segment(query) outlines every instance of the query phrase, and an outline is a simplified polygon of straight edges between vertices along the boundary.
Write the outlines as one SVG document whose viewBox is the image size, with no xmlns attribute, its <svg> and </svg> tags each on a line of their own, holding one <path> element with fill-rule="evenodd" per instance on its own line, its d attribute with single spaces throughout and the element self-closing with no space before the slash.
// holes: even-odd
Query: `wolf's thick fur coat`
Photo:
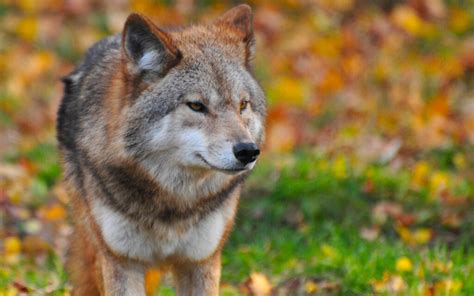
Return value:
<svg viewBox="0 0 474 296">
<path fill-rule="evenodd" d="M 254 40 L 251 9 L 246 5 L 240 5 L 227 12 L 212 23 L 165 31 L 157 27 L 146 17 L 136 14 L 130 15 L 121 34 L 101 40 L 88 51 L 84 59 L 71 74 L 64 78 L 65 92 L 58 114 L 57 129 L 65 181 L 73 202 L 74 233 L 71 238 L 67 264 L 74 295 L 144 295 L 144 273 L 148 267 L 157 267 L 173 272 L 178 295 L 218 295 L 220 274 L 220 252 L 233 224 L 242 183 L 256 162 L 241 163 L 234 156 L 233 147 L 240 142 L 261 144 L 266 110 L 264 93 L 252 75 L 252 60 L 254 52 Z"/>
</svg>

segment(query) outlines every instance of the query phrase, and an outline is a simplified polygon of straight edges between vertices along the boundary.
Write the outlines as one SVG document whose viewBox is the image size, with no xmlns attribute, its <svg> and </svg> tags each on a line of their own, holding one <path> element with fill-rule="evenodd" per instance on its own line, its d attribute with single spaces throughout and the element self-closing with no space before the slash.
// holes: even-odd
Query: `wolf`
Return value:
<svg viewBox="0 0 474 296">
<path fill-rule="evenodd" d="M 144 15 L 132 13 L 126 21 L 122 33 L 104 39 L 92 46 L 77 67 L 64 80 L 64 95 L 57 115 L 57 136 L 66 186 L 70 195 L 74 230 L 71 236 L 66 265 L 74 295 L 145 295 L 144 274 L 148 268 L 153 267 L 172 272 L 178 295 L 218 295 L 221 269 L 221 251 L 232 227 L 243 182 L 255 165 L 263 141 L 266 112 L 266 98 L 253 73 L 255 44 L 251 7 L 243 4 L 233 8 L 209 23 L 169 29 L 160 28 Z"/>
</svg>

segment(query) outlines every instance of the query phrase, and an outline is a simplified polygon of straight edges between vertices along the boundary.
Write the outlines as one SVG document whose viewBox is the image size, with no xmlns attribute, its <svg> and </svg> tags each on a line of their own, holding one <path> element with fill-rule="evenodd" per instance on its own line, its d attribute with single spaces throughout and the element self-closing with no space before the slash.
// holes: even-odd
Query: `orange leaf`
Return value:
<svg viewBox="0 0 474 296">
<path fill-rule="evenodd" d="M 158 291 L 160 284 L 162 275 L 160 270 L 156 269 L 150 269 L 146 271 L 145 279 L 145 283 L 146 295 L 156 295 Z"/>
<path fill-rule="evenodd" d="M 447 116 L 450 110 L 448 99 L 446 95 L 440 95 L 430 100 L 427 106 L 427 111 L 429 116 L 436 115 L 445 117 L 446 116 Z"/>
<path fill-rule="evenodd" d="M 40 211 L 41 216 L 45 219 L 51 221 L 56 221 L 64 219 L 66 216 L 66 210 L 61 205 L 57 204 L 44 208 Z"/>
</svg>

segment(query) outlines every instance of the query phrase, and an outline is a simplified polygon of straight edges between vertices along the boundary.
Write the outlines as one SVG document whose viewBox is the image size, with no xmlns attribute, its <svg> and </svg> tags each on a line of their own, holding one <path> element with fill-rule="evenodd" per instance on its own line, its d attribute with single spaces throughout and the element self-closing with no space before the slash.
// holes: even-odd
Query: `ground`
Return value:
<svg viewBox="0 0 474 296">
<path fill-rule="evenodd" d="M 256 1 L 249 1 L 254 10 L 255 33 L 257 38 L 256 75 L 266 92 L 269 104 L 266 142 L 255 170 L 246 184 L 235 226 L 223 253 L 222 291 L 227 295 L 474 295 L 474 62 L 474 11 L 468 1 L 415 0 L 393 1 L 318 0 L 314 1 Z M 149 16 L 161 25 L 177 25 L 193 21 L 208 21 L 231 6 L 234 1 L 177 1 L 135 0 L 104 3 L 83 0 L 65 1 L 6 0 L 0 4 L 0 159 L 0 295 L 36 294 L 67 295 L 70 289 L 63 266 L 66 253 L 66 242 L 71 230 L 68 208 L 70 200 L 60 182 L 61 174 L 55 138 L 56 110 L 62 94 L 60 78 L 70 72 L 87 49 L 100 38 L 120 31 L 129 11 L 137 11 Z M 173 295 L 170 279 L 152 270 L 146 275 L 149 294 Z"/>
</svg>

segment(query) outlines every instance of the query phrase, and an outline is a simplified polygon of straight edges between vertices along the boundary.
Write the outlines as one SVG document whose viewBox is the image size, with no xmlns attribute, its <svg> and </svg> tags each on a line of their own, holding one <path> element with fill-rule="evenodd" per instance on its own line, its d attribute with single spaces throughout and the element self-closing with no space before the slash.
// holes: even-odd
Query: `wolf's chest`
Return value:
<svg viewBox="0 0 474 296">
<path fill-rule="evenodd" d="M 184 229 L 168 225 L 157 225 L 152 229 L 145 229 L 130 221 L 122 215 L 102 204 L 95 204 L 93 208 L 93 212 L 102 234 L 104 240 L 114 253 L 147 262 L 160 261 L 172 256 L 178 256 L 188 258 L 191 260 L 201 260 L 206 258 L 212 254 L 217 248 L 225 231 L 226 226 L 233 215 L 234 209 L 231 207 L 225 206 L 211 213 L 196 224 L 188 227 Z"/>
</svg>

